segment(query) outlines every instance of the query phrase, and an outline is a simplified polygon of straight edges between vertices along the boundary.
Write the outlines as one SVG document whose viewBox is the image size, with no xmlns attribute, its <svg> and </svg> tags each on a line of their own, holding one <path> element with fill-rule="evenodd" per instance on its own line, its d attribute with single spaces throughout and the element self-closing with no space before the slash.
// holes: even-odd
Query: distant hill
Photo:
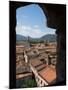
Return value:
<svg viewBox="0 0 68 90">
<path fill-rule="evenodd" d="M 17 34 L 16 37 L 16 41 L 28 40 L 26 39 L 28 38 L 22 35 Z"/>
<path fill-rule="evenodd" d="M 44 41 L 47 41 L 52 42 L 56 41 L 56 35 L 54 34 L 48 34 L 46 35 L 45 35 L 40 38 L 35 38 L 29 37 L 29 40 L 32 41 L 42 41 L 40 40 Z M 28 38 L 22 35 L 18 35 L 17 33 L 16 37 L 16 41 L 27 41 L 28 39 Z"/>
<path fill-rule="evenodd" d="M 54 34 L 48 34 L 43 36 L 39 39 L 46 41 L 46 40 L 50 42 L 55 41 L 56 41 L 56 35 Z"/>
</svg>

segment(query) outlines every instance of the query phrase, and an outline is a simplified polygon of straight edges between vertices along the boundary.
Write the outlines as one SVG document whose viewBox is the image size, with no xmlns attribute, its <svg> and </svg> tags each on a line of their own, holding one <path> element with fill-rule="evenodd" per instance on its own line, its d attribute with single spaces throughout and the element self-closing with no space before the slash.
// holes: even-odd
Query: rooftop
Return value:
<svg viewBox="0 0 68 90">
<path fill-rule="evenodd" d="M 56 77 L 56 69 L 51 67 L 52 66 L 48 66 L 42 70 L 38 72 L 41 77 L 50 84 L 52 82 L 56 79 L 57 75 Z"/>
</svg>

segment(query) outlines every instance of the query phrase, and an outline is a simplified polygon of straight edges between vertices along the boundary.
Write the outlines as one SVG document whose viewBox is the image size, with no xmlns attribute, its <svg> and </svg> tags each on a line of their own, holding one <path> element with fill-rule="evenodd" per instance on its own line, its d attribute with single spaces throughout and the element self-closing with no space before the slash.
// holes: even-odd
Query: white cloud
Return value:
<svg viewBox="0 0 68 90">
<path fill-rule="evenodd" d="M 51 30 L 49 28 L 45 28 L 47 29 L 43 31 L 41 30 L 40 30 L 39 26 L 34 26 L 34 27 L 22 25 L 23 26 L 17 26 L 16 29 L 16 33 L 19 34 L 26 36 L 31 36 L 29 37 L 37 38 L 41 37 L 46 34 L 51 34 Z M 49 33 L 46 33 L 47 32 Z M 53 32 L 52 31 L 52 33 L 53 33 Z"/>
<path fill-rule="evenodd" d="M 39 28 L 39 26 L 38 25 L 34 25 L 34 28 Z"/>
<path fill-rule="evenodd" d="M 22 26 L 22 29 L 25 30 L 31 30 L 31 27 L 29 26 Z"/>
<path fill-rule="evenodd" d="M 46 34 L 43 32 L 38 28 L 36 28 L 28 26 L 22 25 L 24 26 L 17 26 L 16 29 L 16 33 L 19 34 L 26 36 L 30 36 L 34 38 L 38 38 Z"/>
</svg>

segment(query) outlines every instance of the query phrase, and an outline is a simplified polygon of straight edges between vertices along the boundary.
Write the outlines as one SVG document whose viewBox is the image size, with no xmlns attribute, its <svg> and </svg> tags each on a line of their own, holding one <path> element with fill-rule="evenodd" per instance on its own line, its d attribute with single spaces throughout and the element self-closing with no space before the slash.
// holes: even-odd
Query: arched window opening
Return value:
<svg viewBox="0 0 68 90">
<path fill-rule="evenodd" d="M 19 66 L 16 66 L 16 70 L 20 70 L 18 71 L 25 75 L 26 74 L 28 74 L 28 78 L 29 77 L 29 73 L 31 74 L 32 72 L 36 75 L 34 76 L 39 75 L 43 80 L 44 78 L 43 82 L 44 80 L 46 84 L 45 78 L 47 77 L 43 77 L 45 76 L 40 72 L 44 69 L 45 69 L 45 74 L 46 72 L 47 67 L 49 69 L 54 69 L 55 72 L 53 73 L 56 73 L 56 66 L 55 64 L 51 64 L 51 63 L 49 65 L 49 61 L 51 62 L 52 58 L 53 60 L 54 54 L 55 53 L 56 53 L 55 55 L 57 56 L 56 50 L 57 46 L 56 35 L 55 33 L 56 29 L 51 28 L 47 27 L 47 18 L 42 9 L 39 5 L 35 4 L 30 4 L 32 5 L 26 5 L 28 6 L 21 7 L 16 10 L 16 19 L 17 23 L 16 28 L 16 54 L 22 55 L 21 59 L 22 58 L 20 61 L 23 61 L 23 63 L 24 64 L 20 65 L 17 64 Z M 32 79 L 33 85 L 32 83 L 33 86 L 37 86 L 36 81 L 35 83 L 35 78 L 33 79 L 30 78 L 29 83 Z M 34 54 L 31 54 L 30 56 L 31 51 L 34 51 Z M 28 85 L 27 84 L 28 82 L 25 83 L 27 88 Z M 27 63 L 24 62 L 25 60 L 26 59 L 27 61 Z M 56 77 L 56 74 L 54 74 L 54 77 Z M 18 61 L 16 58 L 16 64 L 17 62 Z M 42 55 L 42 58 L 45 58 L 43 59 L 41 59 L 41 58 Z M 56 60 L 57 62 L 57 58 L 55 58 Z M 21 86 L 24 87 L 24 85 Z M 27 51 L 28 53 L 26 53 Z M 26 56 L 26 58 L 24 57 Z M 47 63 L 45 62 L 47 61 Z M 53 57 L 50 57 L 51 56 Z M 46 58 L 46 61 L 45 60 Z M 46 63 L 43 63 L 44 62 Z M 38 72 L 35 72 L 36 71 Z M 49 77 L 50 79 L 50 76 Z"/>
</svg>

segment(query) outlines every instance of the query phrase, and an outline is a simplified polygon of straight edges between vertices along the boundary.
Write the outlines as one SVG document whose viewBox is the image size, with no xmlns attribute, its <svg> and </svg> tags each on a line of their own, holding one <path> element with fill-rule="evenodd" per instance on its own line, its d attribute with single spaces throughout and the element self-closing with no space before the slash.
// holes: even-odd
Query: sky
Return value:
<svg viewBox="0 0 68 90">
<path fill-rule="evenodd" d="M 43 11 L 39 6 L 35 4 L 30 4 L 32 5 L 26 5 L 28 6 L 21 7 L 16 10 L 16 17 L 17 23 L 16 30 L 16 34 L 19 34 L 25 36 L 29 36 L 33 38 L 39 38 L 47 34 L 55 34 L 55 29 L 49 28 L 47 26 L 47 20 L 46 16 L 45 16 Z"/>
</svg>

